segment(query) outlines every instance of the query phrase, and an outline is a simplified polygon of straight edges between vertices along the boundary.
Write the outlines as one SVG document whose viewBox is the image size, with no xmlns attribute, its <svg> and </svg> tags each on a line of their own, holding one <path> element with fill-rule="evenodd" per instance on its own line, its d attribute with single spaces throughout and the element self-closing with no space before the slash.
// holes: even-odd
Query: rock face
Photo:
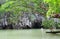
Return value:
<svg viewBox="0 0 60 39">
<path fill-rule="evenodd" d="M 36 13 L 34 14 L 32 14 L 24 13 L 20 20 L 21 22 L 20 27 L 21 25 L 23 29 L 27 29 L 36 28 L 34 29 L 39 28 L 43 27 L 42 26 L 41 24 L 42 24 L 43 15 L 42 17 L 41 15 Z"/>
<path fill-rule="evenodd" d="M 16 21 L 18 22 L 14 24 L 15 23 L 8 23 L 8 19 L 6 18 L 9 18 L 9 14 L 6 14 L 4 15 L 0 24 L 0 29 L 30 29 L 35 28 L 35 29 L 43 27 L 41 26 L 42 22 L 42 21 L 44 17 L 42 15 L 35 13 L 33 14 L 32 12 L 31 14 L 27 13 L 23 13 L 23 15 L 18 18 L 20 19 Z"/>
</svg>

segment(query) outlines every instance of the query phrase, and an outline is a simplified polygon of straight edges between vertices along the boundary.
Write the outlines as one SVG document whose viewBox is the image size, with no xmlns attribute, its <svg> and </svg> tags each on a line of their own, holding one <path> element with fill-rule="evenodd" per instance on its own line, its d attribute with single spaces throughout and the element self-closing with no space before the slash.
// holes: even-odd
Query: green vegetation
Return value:
<svg viewBox="0 0 60 39">
<path fill-rule="evenodd" d="M 54 14 L 59 13 L 60 13 L 60 0 L 44 0 L 44 3 L 47 3 L 49 6 L 49 8 L 46 15 L 47 15 L 47 17 L 51 16 L 51 14 L 56 13 Z"/>
<path fill-rule="evenodd" d="M 48 7 L 48 12 L 47 10 L 46 17 L 48 18 L 53 16 L 51 15 L 55 15 L 53 14 L 57 15 L 55 17 L 59 16 L 56 14 L 60 14 L 60 0 L 44 0 L 44 3 L 47 3 Z M 57 23 L 52 20 L 45 20 L 43 23 L 44 26 L 46 26 L 46 28 L 51 26 L 60 27 L 60 23 Z M 60 18 L 59 17 L 59 19 L 60 19 Z"/>
<path fill-rule="evenodd" d="M 5 13 L 5 12 L 9 12 L 12 13 L 10 16 L 12 16 L 10 17 L 10 22 L 12 21 L 12 22 L 16 22 L 18 19 L 18 17 L 22 15 L 22 12 L 35 13 L 35 12 L 41 13 L 45 15 L 46 14 L 46 10 L 44 10 L 43 8 L 41 8 L 43 3 L 43 0 L 7 0 L 5 3 L 0 6 L 0 14 Z M 40 6 L 41 6 L 41 7 Z M 12 18 L 11 18 L 12 17 Z"/>
<path fill-rule="evenodd" d="M 8 16 L 9 22 L 10 23 L 15 23 L 19 21 L 16 21 L 20 19 L 18 18 L 23 15 L 22 14 L 23 12 L 27 13 L 25 12 L 32 13 L 36 13 L 37 12 L 44 15 L 46 19 L 46 16 L 47 18 L 50 17 L 51 17 L 51 14 L 58 13 L 60 13 L 60 0 L 5 0 L 3 3 L 3 0 L 0 4 L 1 4 L 0 9 L 0 19 L 2 17 L 4 13 L 10 13 L 9 18 Z M 43 26 L 48 28 L 48 27 L 56 25 L 54 24 L 56 23 L 52 20 L 47 20 L 47 19 L 42 23 Z M 60 26 L 60 23 L 58 23 L 58 26 Z"/>
<path fill-rule="evenodd" d="M 46 20 L 42 22 L 42 24 L 44 27 L 45 28 L 49 28 L 53 26 L 55 26 L 55 24 L 54 20 L 50 19 L 52 20 L 47 20 L 46 18 Z"/>
</svg>

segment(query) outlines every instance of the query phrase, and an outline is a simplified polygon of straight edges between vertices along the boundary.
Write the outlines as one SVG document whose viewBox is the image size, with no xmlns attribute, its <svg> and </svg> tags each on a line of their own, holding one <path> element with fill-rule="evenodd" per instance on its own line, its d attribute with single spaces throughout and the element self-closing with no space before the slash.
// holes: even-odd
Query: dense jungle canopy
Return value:
<svg viewBox="0 0 60 39">
<path fill-rule="evenodd" d="M 9 16 L 11 16 L 7 19 L 10 19 L 10 23 L 12 20 L 12 22 L 16 22 L 19 18 L 18 17 L 22 15 L 23 12 L 33 13 L 37 13 L 36 12 L 41 14 L 45 16 L 46 17 L 51 17 L 51 14 L 58 13 L 60 13 L 60 0 L 0 0 L 0 19 L 2 17 L 4 13 L 10 13 Z"/>
<path fill-rule="evenodd" d="M 2 4 L 1 2 L 0 11 L 0 16 L 1 16 L 5 13 L 10 12 L 11 13 L 10 17 L 11 18 L 9 19 L 14 21 L 15 20 L 15 21 L 19 19 L 18 18 L 21 14 L 22 16 L 22 12 L 35 13 L 35 12 L 40 13 L 46 15 L 47 9 L 47 5 L 43 3 L 43 0 L 1 0 Z M 13 20 L 13 19 L 14 19 L 14 20 Z"/>
</svg>

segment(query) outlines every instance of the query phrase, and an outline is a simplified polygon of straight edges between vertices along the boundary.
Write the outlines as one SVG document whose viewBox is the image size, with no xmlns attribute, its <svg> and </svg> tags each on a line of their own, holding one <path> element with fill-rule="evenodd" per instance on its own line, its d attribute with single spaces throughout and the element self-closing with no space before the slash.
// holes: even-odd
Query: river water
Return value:
<svg viewBox="0 0 60 39">
<path fill-rule="evenodd" d="M 0 39 L 60 39 L 60 34 L 56 34 L 46 33 L 46 29 L 43 30 L 39 29 L 24 29 L 26 30 L 22 29 L 24 30 L 0 30 Z"/>
</svg>

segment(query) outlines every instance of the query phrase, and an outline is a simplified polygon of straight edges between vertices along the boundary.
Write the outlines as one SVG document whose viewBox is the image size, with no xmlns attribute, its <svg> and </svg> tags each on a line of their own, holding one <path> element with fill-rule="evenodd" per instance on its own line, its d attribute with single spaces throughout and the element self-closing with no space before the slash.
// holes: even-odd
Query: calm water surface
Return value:
<svg viewBox="0 0 60 39">
<path fill-rule="evenodd" d="M 0 30 L 0 39 L 60 39 L 60 34 L 52 34 L 46 33 L 46 32 L 45 28 L 44 30 L 38 29 L 32 29 L 26 30 L 28 29 L 24 30 Z"/>
</svg>

